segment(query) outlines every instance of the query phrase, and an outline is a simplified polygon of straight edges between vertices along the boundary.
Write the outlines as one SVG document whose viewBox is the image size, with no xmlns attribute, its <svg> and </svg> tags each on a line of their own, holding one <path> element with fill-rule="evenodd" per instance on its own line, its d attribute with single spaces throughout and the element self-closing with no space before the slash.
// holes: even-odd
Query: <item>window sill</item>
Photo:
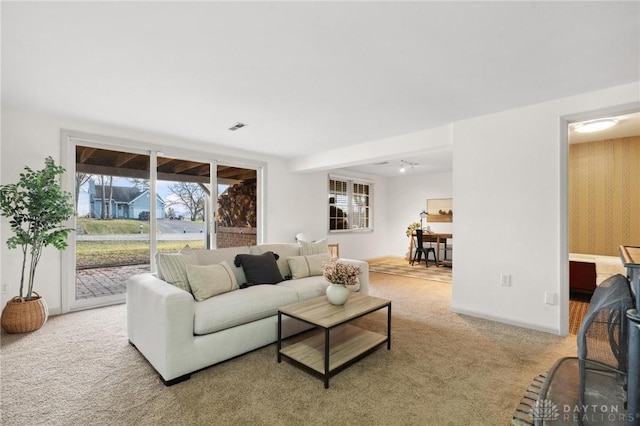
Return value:
<svg viewBox="0 0 640 426">
<path fill-rule="evenodd" d="M 357 229 L 336 230 L 328 230 L 329 234 L 334 234 L 353 233 L 367 233 L 375 231 L 371 228 L 359 228 Z"/>
</svg>

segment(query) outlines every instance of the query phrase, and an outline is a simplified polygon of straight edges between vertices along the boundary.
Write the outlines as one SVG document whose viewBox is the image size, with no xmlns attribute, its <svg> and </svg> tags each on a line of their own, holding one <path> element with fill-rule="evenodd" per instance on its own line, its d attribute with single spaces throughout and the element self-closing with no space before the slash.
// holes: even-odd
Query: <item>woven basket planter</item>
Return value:
<svg viewBox="0 0 640 426">
<path fill-rule="evenodd" d="M 48 308 L 43 298 L 35 292 L 32 293 L 37 297 L 30 300 L 26 300 L 19 296 L 17 296 L 8 301 L 1 315 L 0 324 L 5 331 L 9 333 L 20 333 L 31 332 L 40 329 L 44 324 L 48 317 Z"/>
</svg>

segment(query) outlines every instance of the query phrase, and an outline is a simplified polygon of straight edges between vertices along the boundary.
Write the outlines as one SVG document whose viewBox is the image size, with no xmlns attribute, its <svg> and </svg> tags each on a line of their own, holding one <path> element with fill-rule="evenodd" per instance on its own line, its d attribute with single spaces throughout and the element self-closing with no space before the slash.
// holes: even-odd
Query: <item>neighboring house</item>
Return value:
<svg viewBox="0 0 640 426">
<path fill-rule="evenodd" d="M 103 201 L 102 185 L 96 185 L 93 179 L 89 183 L 89 191 L 90 217 L 99 218 L 102 214 L 102 208 L 109 198 L 109 194 L 112 192 L 110 212 L 110 218 L 126 218 L 139 219 L 141 213 L 150 211 L 150 199 L 149 190 L 140 191 L 139 188 L 119 186 L 105 187 L 105 200 Z M 156 217 L 159 219 L 165 219 L 165 203 L 159 195 L 156 199 Z"/>
</svg>

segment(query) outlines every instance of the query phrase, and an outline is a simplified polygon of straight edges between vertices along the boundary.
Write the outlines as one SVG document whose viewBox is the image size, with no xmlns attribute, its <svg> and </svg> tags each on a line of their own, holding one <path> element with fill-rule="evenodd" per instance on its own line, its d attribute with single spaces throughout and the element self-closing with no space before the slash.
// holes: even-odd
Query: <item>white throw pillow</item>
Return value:
<svg viewBox="0 0 640 426">
<path fill-rule="evenodd" d="M 213 296 L 235 290 L 239 288 L 234 272 L 225 260 L 219 264 L 203 265 L 205 266 L 189 264 L 186 265 L 186 272 L 191 289 L 195 299 L 198 301 L 203 301 Z"/>
<path fill-rule="evenodd" d="M 300 253 L 302 256 L 306 256 L 318 254 L 329 253 L 328 244 L 327 239 L 322 239 L 314 242 L 303 241 L 299 241 L 300 247 Z"/>
<path fill-rule="evenodd" d="M 293 279 L 297 279 L 312 276 L 319 276 L 323 275 L 322 267 L 324 263 L 331 263 L 331 255 L 328 253 L 322 253 L 308 256 L 298 256 L 290 257 L 287 259 L 291 273 Z"/>
</svg>

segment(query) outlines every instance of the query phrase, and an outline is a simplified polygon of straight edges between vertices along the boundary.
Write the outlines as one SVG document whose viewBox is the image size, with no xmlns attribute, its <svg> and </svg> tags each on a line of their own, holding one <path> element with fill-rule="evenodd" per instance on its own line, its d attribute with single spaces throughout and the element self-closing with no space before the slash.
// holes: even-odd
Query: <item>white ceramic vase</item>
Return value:
<svg viewBox="0 0 640 426">
<path fill-rule="evenodd" d="M 326 295 L 329 301 L 333 305 L 343 305 L 347 300 L 350 294 L 350 290 L 346 288 L 346 286 L 339 284 L 335 284 L 331 283 L 326 290 Z"/>
</svg>

